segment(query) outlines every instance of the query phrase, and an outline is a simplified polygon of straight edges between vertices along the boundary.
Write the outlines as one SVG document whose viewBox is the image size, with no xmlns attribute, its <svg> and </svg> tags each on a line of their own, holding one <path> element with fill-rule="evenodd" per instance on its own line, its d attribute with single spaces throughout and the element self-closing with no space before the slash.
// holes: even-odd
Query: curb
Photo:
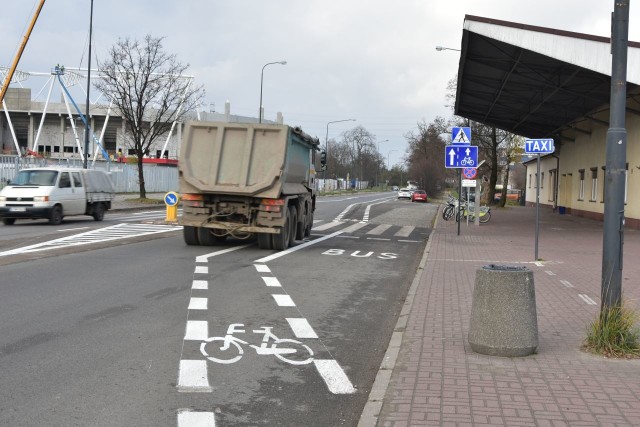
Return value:
<svg viewBox="0 0 640 427">
<path fill-rule="evenodd" d="M 440 209 L 438 208 L 435 218 L 434 224 L 417 271 L 409 290 L 395 327 L 386 352 L 375 379 L 368 398 L 358 423 L 358 427 L 376 427 L 378 420 L 397 360 L 406 329 L 409 315 L 411 312 L 417 289 L 421 281 L 430 250 L 433 235 L 437 226 Z"/>
</svg>

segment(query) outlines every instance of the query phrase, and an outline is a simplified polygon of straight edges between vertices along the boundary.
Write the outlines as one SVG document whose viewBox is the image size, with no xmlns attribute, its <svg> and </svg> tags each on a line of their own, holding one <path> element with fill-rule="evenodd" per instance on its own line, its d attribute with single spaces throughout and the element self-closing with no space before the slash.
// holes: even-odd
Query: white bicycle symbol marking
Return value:
<svg viewBox="0 0 640 427">
<path fill-rule="evenodd" d="M 475 162 L 474 161 L 471 157 L 464 157 L 460 162 L 461 165 L 464 166 L 473 166 Z"/>
<path fill-rule="evenodd" d="M 256 350 L 257 355 L 274 355 L 279 359 L 285 362 L 295 365 L 300 365 L 307 364 L 313 361 L 313 351 L 306 345 L 297 340 L 289 339 L 280 339 L 270 331 L 274 328 L 265 326 L 252 331 L 256 334 L 263 334 L 262 342 L 260 346 L 253 345 L 234 336 L 233 333 L 245 333 L 244 324 L 237 323 L 229 325 L 225 337 L 212 337 L 208 338 L 201 343 L 200 349 L 202 354 L 208 359 L 213 362 L 224 364 L 229 364 L 234 363 L 241 359 L 243 355 L 243 350 L 242 345 L 247 345 Z M 221 342 L 219 346 L 213 344 L 211 350 L 207 351 L 207 344 L 216 342 L 217 341 Z M 287 347 L 282 347 L 283 343 Z M 289 354 L 289 358 L 284 356 Z M 215 356 L 210 353 L 214 352 Z M 268 343 L 272 340 L 271 344 Z"/>
</svg>

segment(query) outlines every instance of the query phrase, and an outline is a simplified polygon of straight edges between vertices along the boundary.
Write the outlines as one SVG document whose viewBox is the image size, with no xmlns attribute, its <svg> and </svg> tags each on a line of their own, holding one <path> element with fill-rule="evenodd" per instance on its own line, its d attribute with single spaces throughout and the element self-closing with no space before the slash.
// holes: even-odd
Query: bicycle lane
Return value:
<svg viewBox="0 0 640 427">
<path fill-rule="evenodd" d="M 196 258 L 191 296 L 177 383 L 178 392 L 208 394 L 211 398 L 195 400 L 214 402 L 218 405 L 219 411 L 204 411 L 193 409 L 202 406 L 197 404 L 178 410 L 178 426 L 198 425 L 213 426 L 218 419 L 233 424 L 241 423 L 245 417 L 237 414 L 260 412 L 246 400 L 247 390 L 263 398 L 273 392 L 271 383 L 279 383 L 278 389 L 285 390 L 270 398 L 281 402 L 277 407 L 294 400 L 294 396 L 308 395 L 309 377 L 323 378 L 326 390 L 334 394 L 348 394 L 356 392 L 345 373 L 322 345 L 311 325 L 300 313 L 286 289 L 265 263 L 260 261 L 249 265 L 243 260 L 230 260 L 234 252 L 247 247 L 243 244 Z M 273 415 L 266 411 L 263 418 L 254 422 L 273 421 Z M 222 409 L 226 407 L 236 408 L 241 406 L 245 408 L 241 411 Z M 283 394 L 290 395 L 289 399 L 282 398 Z M 290 391 L 302 387 L 302 391 Z M 244 265 L 238 270 L 241 261 Z"/>
</svg>

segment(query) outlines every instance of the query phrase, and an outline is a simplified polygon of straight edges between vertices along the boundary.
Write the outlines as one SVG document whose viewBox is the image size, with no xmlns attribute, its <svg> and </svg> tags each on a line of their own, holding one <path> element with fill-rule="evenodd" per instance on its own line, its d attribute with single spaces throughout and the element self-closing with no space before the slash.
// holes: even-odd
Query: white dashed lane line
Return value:
<svg viewBox="0 0 640 427">
<path fill-rule="evenodd" d="M 595 301 L 588 296 L 584 294 L 579 294 L 578 296 L 585 302 L 590 305 L 597 305 L 596 301 Z"/>
</svg>

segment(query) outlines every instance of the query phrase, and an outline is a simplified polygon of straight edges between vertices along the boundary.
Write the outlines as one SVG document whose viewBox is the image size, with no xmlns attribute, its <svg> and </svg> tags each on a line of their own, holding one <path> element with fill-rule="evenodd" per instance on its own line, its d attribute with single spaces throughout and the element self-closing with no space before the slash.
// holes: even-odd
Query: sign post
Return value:
<svg viewBox="0 0 640 427">
<path fill-rule="evenodd" d="M 554 139 L 525 139 L 525 154 L 536 154 L 537 156 L 536 191 L 536 213 L 535 236 L 535 256 L 534 261 L 538 261 L 538 250 L 539 228 L 539 207 L 540 185 L 540 162 L 541 154 L 550 154 L 554 152 Z"/>
<path fill-rule="evenodd" d="M 464 169 L 458 173 L 458 210 L 461 215 L 459 203 L 461 195 L 463 183 L 462 182 L 463 175 L 467 180 L 475 178 L 475 173 L 471 178 L 466 175 L 472 175 L 471 170 L 476 170 L 478 163 L 478 146 L 470 146 L 471 140 L 471 127 L 453 127 L 452 132 L 452 144 L 445 147 L 445 167 L 449 168 Z M 460 222 L 458 219 L 457 230 L 458 237 L 460 234 Z M 457 219 L 460 216 L 456 215 Z"/>
</svg>

